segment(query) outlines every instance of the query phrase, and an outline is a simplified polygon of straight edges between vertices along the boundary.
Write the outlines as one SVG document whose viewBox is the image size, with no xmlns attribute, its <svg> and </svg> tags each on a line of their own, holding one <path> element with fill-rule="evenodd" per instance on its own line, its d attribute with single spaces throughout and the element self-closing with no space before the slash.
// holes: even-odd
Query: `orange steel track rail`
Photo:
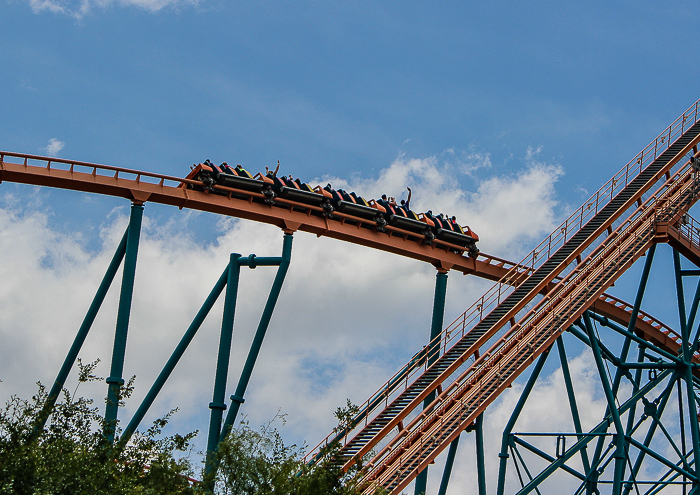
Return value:
<svg viewBox="0 0 700 495">
<path fill-rule="evenodd" d="M 456 247 L 437 240 L 431 245 L 424 244 L 418 235 L 387 227 L 388 234 L 361 227 L 373 222 L 337 213 L 338 219 L 332 220 L 310 214 L 311 206 L 282 199 L 275 200 L 284 207 L 263 204 L 252 201 L 254 193 L 217 186 L 219 190 L 249 196 L 248 200 L 229 195 L 213 194 L 182 187 L 187 184 L 200 185 L 198 181 L 122 168 L 19 153 L 0 152 L 0 182 L 4 181 L 60 188 L 126 198 L 137 203 L 153 202 L 242 218 L 278 226 L 286 231 L 300 230 L 358 244 L 430 263 L 440 269 L 453 269 L 492 280 L 499 280 L 509 273 L 506 282 L 517 286 L 533 269 L 481 253 L 475 259 L 450 251 Z M 657 225 L 655 241 L 669 242 L 696 259 L 700 259 L 700 233 L 693 220 L 685 220 L 677 225 L 667 222 Z M 636 326 L 636 334 L 664 349 L 677 353 L 680 338 L 673 330 L 644 312 L 640 312 Z M 625 325 L 629 319 L 631 309 L 630 305 L 610 295 L 602 294 L 594 304 L 596 312 Z M 548 283 L 543 292 L 549 292 L 559 280 Z M 7 162 L 6 157 L 21 159 L 22 163 Z M 36 161 L 43 163 L 39 166 L 30 163 Z"/>
<path fill-rule="evenodd" d="M 654 196 L 645 202 L 584 260 L 580 267 L 569 273 L 533 308 L 472 363 L 464 372 L 444 389 L 427 409 L 408 424 L 368 462 L 368 469 L 361 482 L 365 493 L 370 493 L 378 486 L 383 486 L 393 493 L 398 493 L 448 445 L 542 352 L 589 307 L 601 297 L 605 290 L 655 242 L 655 230 L 659 222 L 676 223 L 698 198 L 698 183 L 694 171 L 687 167 L 674 174 Z M 441 374 L 413 403 L 419 403 L 449 377 L 469 357 L 479 350 L 490 337 L 486 333 L 463 354 L 463 360 Z M 399 415 L 384 426 L 384 431 L 395 428 Z M 372 444 L 367 444 L 355 458 L 361 457 L 375 444 L 377 436 Z"/>
<path fill-rule="evenodd" d="M 439 269 L 457 271 L 496 281 L 513 269 L 525 276 L 530 270 L 497 257 L 481 253 L 475 258 L 454 252 L 465 248 L 435 239 L 429 246 L 421 235 L 388 226 L 385 233 L 376 231 L 374 222 L 336 212 L 332 220 L 311 213 L 322 210 L 316 207 L 276 197 L 274 206 L 255 202 L 252 198 L 263 198 L 261 194 L 219 186 L 213 188 L 225 194 L 214 194 L 182 187 L 188 185 L 201 186 L 201 182 L 159 174 L 111 166 L 40 156 L 0 151 L 0 182 L 4 181 L 87 192 L 125 198 L 138 203 L 152 202 L 252 220 L 277 226 L 288 232 L 299 230 L 357 244 L 430 263 Z M 7 159 L 20 159 L 18 164 Z M 232 196 L 245 195 L 248 199 Z"/>
<path fill-rule="evenodd" d="M 4 181 L 59 188 L 121 197 L 137 202 L 153 202 L 238 217 L 275 225 L 284 229 L 305 231 L 347 241 L 428 262 L 442 268 L 450 268 L 491 280 L 499 280 L 513 268 L 525 275 L 533 269 L 497 257 L 482 253 L 475 259 L 432 246 L 409 241 L 400 235 L 388 235 L 361 229 L 356 225 L 311 217 L 308 213 L 264 205 L 233 197 L 224 196 L 183 188 L 181 184 L 200 185 L 199 182 L 170 176 L 99 164 L 11 152 L 0 152 L 0 182 Z M 678 338 L 672 330 L 642 311 L 636 328 L 646 337 L 666 349 L 676 350 Z M 620 323 L 627 323 L 630 307 L 627 303 L 605 293 L 596 304 L 596 311 Z M 673 237 L 679 247 L 692 246 L 699 260 L 700 252 L 694 245 L 700 242 L 684 241 L 678 234 Z M 694 223 L 685 227 L 686 237 L 699 237 L 698 231 Z M 6 157 L 22 159 L 22 163 L 6 162 Z M 43 162 L 42 166 L 30 165 L 30 161 Z M 517 280 L 513 277 L 507 281 L 516 285 Z M 248 192 L 232 190 L 238 193 L 252 195 Z M 297 203 L 278 199 L 291 205 Z M 676 233 L 676 228 L 670 228 L 669 232 Z M 659 238 L 663 243 L 668 239 Z M 656 234 L 666 233 L 666 229 Z M 223 190 L 231 188 L 216 187 Z M 548 288 L 555 287 L 553 282 Z"/>
</svg>

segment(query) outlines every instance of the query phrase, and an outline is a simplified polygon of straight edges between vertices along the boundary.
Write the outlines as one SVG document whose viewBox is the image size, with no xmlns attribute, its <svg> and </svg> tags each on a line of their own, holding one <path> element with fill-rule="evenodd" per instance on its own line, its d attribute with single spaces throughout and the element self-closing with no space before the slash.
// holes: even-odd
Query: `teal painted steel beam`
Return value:
<svg viewBox="0 0 700 495">
<path fill-rule="evenodd" d="M 693 383 L 693 378 L 691 366 L 692 362 L 692 358 L 690 338 L 690 334 L 686 317 L 685 300 L 681 270 L 680 254 L 674 249 L 673 254 L 676 277 L 676 283 L 682 339 L 682 354 L 684 364 L 686 364 L 683 375 L 686 383 L 688 399 L 688 411 L 690 419 L 691 434 L 695 464 L 698 465 L 698 455 L 700 455 L 700 434 L 698 426 L 696 398 Z M 697 490 L 700 486 L 696 477 L 693 482 L 693 490 Z"/>
<path fill-rule="evenodd" d="M 507 465 L 509 440 L 510 435 L 515 424 L 536 382 L 549 354 L 551 347 L 541 354 L 523 390 L 519 399 L 503 432 L 501 452 L 499 454 L 500 461 L 497 491 L 497 495 L 504 495 L 505 487 L 505 478 Z"/>
<path fill-rule="evenodd" d="M 485 463 L 484 440 L 483 428 L 484 412 L 482 412 L 478 417 L 477 415 L 475 432 L 476 436 L 477 473 L 477 479 L 478 483 L 479 495 L 486 495 L 486 482 Z"/>
<path fill-rule="evenodd" d="M 657 482 L 644 494 L 647 495 L 654 495 L 664 489 L 669 485 L 674 484 L 674 480 L 682 475 L 673 469 L 669 469 L 665 474 L 661 476 Z M 680 466 L 682 464 L 687 464 L 692 470 L 693 461 L 688 462 L 688 458 L 690 457 L 691 453 L 687 453 L 685 458 L 676 463 L 676 466 Z M 684 482 L 676 482 L 676 484 L 681 483 L 686 483 Z"/>
<path fill-rule="evenodd" d="M 430 341 L 428 355 L 428 362 L 427 367 L 429 367 L 437 360 L 440 348 L 440 344 L 437 340 L 443 328 L 445 300 L 448 274 L 443 270 L 438 270 L 436 277 L 436 281 L 431 326 Z M 427 482 L 428 468 L 426 467 L 415 479 L 414 495 L 425 495 L 427 488 Z M 424 399 L 423 408 L 427 408 L 435 398 L 435 392 L 432 392 Z"/>
<path fill-rule="evenodd" d="M 683 359 L 662 349 L 629 332 L 606 317 L 590 312 L 590 317 L 607 327 L 626 337 L 628 337 L 632 340 L 650 350 L 659 354 L 670 361 L 671 361 L 681 364 Z M 613 360 L 609 360 L 616 366 L 620 366 L 621 362 L 617 357 Z M 598 344 L 603 352 L 604 358 L 606 353 L 602 350 L 602 344 L 599 340 Z"/>
<path fill-rule="evenodd" d="M 515 456 L 520 462 L 527 476 L 529 481 L 532 481 L 532 475 L 523 458 L 517 446 L 517 443 L 513 440 L 518 440 L 513 437 L 510 444 L 511 450 Z M 519 471 L 517 462 L 514 457 L 514 464 L 518 472 L 518 476 L 522 486 L 523 484 L 522 476 Z M 542 495 L 540 491 L 536 489 L 537 495 Z"/>
<path fill-rule="evenodd" d="M 237 260 L 242 256 L 237 253 L 231 253 L 227 276 L 227 283 L 216 369 L 215 380 L 212 402 L 208 403 L 211 411 L 208 437 L 205 473 L 209 474 L 213 466 L 215 453 L 221 429 L 223 412 L 226 408 L 225 399 L 226 384 L 229 366 L 235 313 L 240 273 L 240 266 Z"/>
<path fill-rule="evenodd" d="M 42 430 L 49 415 L 54 406 L 57 399 L 74 364 L 102 304 L 125 255 L 128 235 L 128 227 L 118 246 L 107 270 L 92 302 L 80 327 L 55 381 L 50 391 L 34 431 L 35 434 Z"/>
<path fill-rule="evenodd" d="M 625 431 L 622 425 L 619 412 L 615 401 L 615 397 L 607 376 L 605 368 L 593 327 L 588 310 L 583 315 L 589 338 L 591 342 L 591 346 L 607 401 L 608 405 L 608 409 L 612 416 L 617 434 L 614 440 L 616 450 L 614 455 L 615 459 L 615 474 L 612 495 L 621 495 L 622 481 L 624 474 L 625 461 L 627 457 L 625 446 Z"/>
<path fill-rule="evenodd" d="M 634 419 L 636 414 L 636 403 L 630 410 L 627 420 L 626 434 L 630 435 L 632 431 L 634 423 Z M 635 371 L 633 386 L 635 390 L 639 388 L 641 382 L 642 370 L 638 368 Z M 642 363 L 645 358 L 645 349 L 642 345 L 638 345 L 638 355 L 637 362 Z"/>
<path fill-rule="evenodd" d="M 628 324 L 624 342 L 621 351 L 619 358 L 620 362 L 625 362 L 627 357 L 632 340 L 631 336 L 634 335 L 634 331 L 636 327 L 637 320 L 646 288 L 657 244 L 653 244 L 648 250 L 637 293 Z M 618 366 L 612 385 L 612 390 L 613 396 L 617 394 L 623 376 L 623 372 Z"/>
<path fill-rule="evenodd" d="M 700 304 L 700 280 L 698 280 L 695 293 L 691 307 L 691 311 L 690 311 L 687 324 L 689 335 L 691 334 L 697 314 L 698 308 Z M 689 339 L 692 344 L 693 351 L 690 354 L 694 353 L 697 348 L 698 339 L 700 336 L 700 326 L 699 324 L 694 336 Z"/>
<path fill-rule="evenodd" d="M 105 416 L 105 434 L 108 441 L 113 443 L 117 422 L 120 397 L 120 388 L 124 384 L 123 375 L 123 370 L 126 348 L 128 329 L 133 293 L 133 288 L 143 212 L 143 204 L 132 204 L 131 208 L 121 288 L 112 358 L 110 375 L 106 380 L 108 387 L 108 393 Z"/>
<path fill-rule="evenodd" d="M 639 343 L 641 340 L 634 333 L 638 316 L 645 291 L 656 248 L 656 244 L 652 244 L 648 251 L 634 303 L 630 319 L 628 323 L 627 329 L 623 330 L 622 327 L 611 325 L 608 319 L 604 317 L 603 324 L 617 331 L 625 336 L 620 356 L 616 366 L 618 366 L 613 380 L 612 389 L 612 394 L 616 395 L 620 385 L 623 374 L 623 370 L 619 367 L 619 363 L 626 361 L 630 346 L 632 341 Z M 599 461 L 603 446 L 602 439 L 598 439 L 593 458 L 593 464 L 597 465 Z M 616 466 L 624 472 L 625 466 L 616 462 Z M 599 315 L 592 315 L 596 317 Z"/>
<path fill-rule="evenodd" d="M 583 433 L 580 416 L 574 391 L 564 344 L 562 336 L 559 336 L 556 341 L 566 389 L 575 430 L 577 434 L 577 438 L 580 440 Z M 586 448 L 584 448 L 581 453 L 584 470 L 588 475 L 590 472 L 590 464 Z"/>
<path fill-rule="evenodd" d="M 258 266 L 279 266 L 283 263 L 288 262 L 284 257 L 258 257 L 254 254 L 252 254 L 247 257 L 242 257 L 238 259 L 238 264 L 241 266 L 249 266 L 252 270 Z M 291 234 L 289 234 L 291 238 Z"/>
<path fill-rule="evenodd" d="M 568 327 L 566 331 L 570 333 L 576 337 L 582 342 L 590 347 L 590 340 L 585 333 L 585 327 L 580 319 L 576 321 L 573 324 L 584 330 L 584 333 L 572 326 Z M 599 342 L 599 346 L 603 357 L 614 365 L 617 366 L 620 362 L 618 358 L 608 349 L 604 345 L 602 342 Z M 594 318 L 599 315 L 591 314 Z"/>
<path fill-rule="evenodd" d="M 514 435 L 513 436 L 513 442 L 525 448 L 550 463 L 555 461 L 556 459 L 528 442 Z M 564 471 L 581 480 L 584 481 L 586 480 L 586 476 L 578 471 L 571 467 L 566 465 L 561 466 Z"/>
<path fill-rule="evenodd" d="M 695 473 L 691 473 L 665 458 L 664 456 L 657 453 L 642 443 L 631 437 L 625 437 L 625 440 L 635 447 L 649 456 L 652 457 L 669 468 L 692 480 L 694 484 L 697 484 L 697 477 Z"/>
<path fill-rule="evenodd" d="M 675 369 L 684 368 L 683 364 L 662 362 L 657 363 L 645 362 L 629 362 L 627 363 L 620 363 L 619 367 L 625 369 L 642 369 L 640 370 L 649 369 Z"/>
<path fill-rule="evenodd" d="M 692 329 L 697 315 L 698 307 L 700 303 L 700 281 L 699 279 L 696 289 L 691 306 L 691 309 L 688 316 L 687 326 L 690 334 L 690 332 Z"/>
<path fill-rule="evenodd" d="M 531 482 L 518 492 L 519 495 L 526 495 L 536 489 L 536 487 L 563 465 L 563 464 L 593 439 L 607 431 L 609 425 L 613 419 L 609 413 L 606 417 L 587 434 L 573 446 L 565 452 L 563 456 L 552 463 L 535 477 Z M 624 414 L 634 404 L 652 390 L 667 377 L 671 374 L 671 370 L 665 370 L 658 374 L 657 378 L 648 382 L 645 386 L 636 391 L 629 399 L 622 404 L 618 410 L 620 415 Z M 592 469 L 596 469 L 596 465 L 592 465 Z"/>
<path fill-rule="evenodd" d="M 460 436 L 457 436 L 450 444 L 445 465 L 444 468 L 440 486 L 439 488 L 438 495 L 445 495 L 448 487 L 451 474 L 459 442 Z"/>
<path fill-rule="evenodd" d="M 140 423 L 181 358 L 227 284 L 229 267 L 227 266 L 187 330 L 176 348 L 172 354 L 131 420 L 120 439 L 121 443 L 126 443 L 130 437 L 136 430 Z"/>
<path fill-rule="evenodd" d="M 656 414 L 660 416 L 662 415 L 668 402 L 675 383 L 678 377 L 678 372 L 675 372 L 672 377 L 667 386 L 657 399 L 659 401 Z M 623 492 L 624 495 L 628 495 L 631 491 L 632 487 L 632 480 L 635 479 L 638 474 L 645 457 L 645 452 L 641 450 L 637 457 Z M 656 421 L 652 421 L 645 437 L 643 444 L 648 447 L 650 445 L 656 431 L 658 424 Z M 661 373 L 670 373 L 670 370 L 666 370 Z"/>
<path fill-rule="evenodd" d="M 245 393 L 274 310 L 277 301 L 290 263 L 293 238 L 293 234 L 285 234 L 283 241 L 283 251 L 278 270 L 275 278 L 252 344 L 235 392 L 231 397 L 232 403 L 217 439 L 217 444 L 224 439 L 235 422 L 240 406 L 244 401 Z"/>
</svg>

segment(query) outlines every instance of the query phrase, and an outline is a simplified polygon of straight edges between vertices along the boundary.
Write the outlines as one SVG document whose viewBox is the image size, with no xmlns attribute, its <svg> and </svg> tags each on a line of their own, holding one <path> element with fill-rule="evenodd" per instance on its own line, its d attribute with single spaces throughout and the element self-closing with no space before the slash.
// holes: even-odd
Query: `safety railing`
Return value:
<svg viewBox="0 0 700 495">
<path fill-rule="evenodd" d="M 690 127 L 698 121 L 700 105 L 699 99 L 631 160 L 534 249 L 518 263 L 511 267 L 509 271 L 481 297 L 451 323 L 429 344 L 431 347 L 439 345 L 443 353 L 494 309 L 532 273 L 541 266 L 568 240 L 650 164 Z M 391 399 L 410 386 L 415 376 L 427 368 L 427 362 L 412 366 L 410 362 L 393 376 L 367 401 L 360 406 L 362 416 L 354 427 L 349 429 L 340 444 L 347 445 L 349 435 L 359 426 L 366 425 L 370 420 L 372 409 L 388 406 Z M 331 440 L 339 440 L 336 432 L 329 435 L 307 454 L 307 461 L 317 456 L 320 449 L 328 445 Z M 375 397 L 383 397 L 384 401 L 376 402 Z M 411 371 L 406 373 L 407 366 Z"/>
<path fill-rule="evenodd" d="M 682 216 L 678 226 L 678 229 L 691 245 L 697 248 L 700 248 L 700 223 L 688 214 L 687 213 Z"/>
<path fill-rule="evenodd" d="M 369 462 L 370 470 L 363 479 L 373 480 L 379 466 L 385 467 L 392 462 L 391 472 L 401 467 L 401 462 L 392 457 L 392 452 L 401 452 L 401 458 L 410 459 L 413 451 L 432 447 L 431 435 L 445 427 L 457 412 L 462 410 L 471 399 L 495 379 L 499 383 L 506 380 L 515 372 L 511 365 L 519 359 L 535 353 L 551 335 L 553 324 L 563 324 L 569 314 L 573 314 L 585 306 L 588 300 L 602 288 L 601 278 L 613 278 L 615 272 L 646 249 L 653 234 L 653 225 L 657 217 L 667 216 L 684 206 L 679 203 L 691 193 L 694 198 L 696 193 L 694 181 L 690 180 L 691 171 L 686 169 L 677 173 L 673 180 L 645 202 L 643 206 L 646 215 L 634 215 L 614 232 L 613 240 L 602 249 L 578 272 L 573 272 L 557 284 L 556 294 L 544 299 L 521 321 L 507 332 L 448 387 L 440 395 L 436 401 L 436 405 L 428 414 L 420 415 L 411 422 Z M 390 474 L 386 470 L 380 475 L 384 479 Z M 543 336 L 540 332 L 551 332 Z"/>
<path fill-rule="evenodd" d="M 155 184 L 164 187 L 176 187 L 183 183 L 197 185 L 199 182 L 162 174 L 140 171 L 126 168 L 65 159 L 60 158 L 10 152 L 4 151 L 0 151 L 0 170 L 2 170 L 5 161 L 5 157 L 21 158 L 25 167 L 33 165 L 42 167 L 49 171 L 58 169 L 69 172 L 87 172 L 95 177 L 100 176 L 111 178 L 127 178 L 136 181 L 137 183 L 144 182 Z M 36 161 L 37 165 L 32 164 Z"/>
<path fill-rule="evenodd" d="M 201 181 L 107 165 L 43 156 L 0 151 L 0 176 L 8 164 L 19 165 L 15 163 L 6 162 L 6 158 L 18 158 L 28 174 L 36 175 L 36 168 L 43 171 L 40 175 L 63 179 L 73 179 L 77 182 L 99 183 L 102 187 L 108 182 L 97 178 L 130 180 L 130 183 L 110 184 L 122 189 L 140 189 L 144 183 L 161 187 L 159 192 L 167 196 L 181 199 L 183 184 L 202 191 L 203 185 Z M 347 220 L 351 224 L 385 232 L 388 237 L 398 237 L 415 241 L 418 245 L 431 244 L 438 251 L 458 253 L 464 258 L 469 248 L 440 239 L 432 239 L 421 233 L 404 229 L 391 225 L 380 225 L 374 220 L 336 211 L 329 219 L 344 224 Z M 263 202 L 267 199 L 263 193 L 215 184 L 203 191 L 207 194 L 212 190 L 218 193 L 217 198 L 226 197 L 230 200 L 241 202 Z M 321 207 L 276 196 L 273 206 L 298 213 L 303 226 L 305 214 L 326 217 L 326 211 Z M 480 252 L 476 258 L 483 263 L 497 267 L 503 271 L 513 268 L 513 264 L 506 260 Z M 276 210 L 272 210 L 272 214 L 265 217 L 271 221 L 276 219 Z M 115 194 L 114 189 L 102 190 L 103 194 Z M 186 206 L 201 209 L 190 200 Z M 150 201 L 162 201 L 151 197 Z M 153 192 L 151 187 L 146 192 Z"/>
</svg>

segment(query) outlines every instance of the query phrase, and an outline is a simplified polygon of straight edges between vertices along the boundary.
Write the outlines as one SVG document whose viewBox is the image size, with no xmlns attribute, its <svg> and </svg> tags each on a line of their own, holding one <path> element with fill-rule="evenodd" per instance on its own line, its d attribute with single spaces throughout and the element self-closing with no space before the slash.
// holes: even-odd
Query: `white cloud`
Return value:
<svg viewBox="0 0 700 495">
<path fill-rule="evenodd" d="M 50 138 L 45 149 L 49 156 L 57 156 L 58 152 L 62 150 L 65 145 L 65 143 L 55 138 Z"/>
<path fill-rule="evenodd" d="M 255 425 L 269 419 L 280 406 L 289 416 L 285 434 L 294 441 L 321 439 L 334 426 L 332 412 L 348 398 L 359 404 L 427 341 L 436 270 L 426 264 L 334 240 L 301 233 L 295 235 L 291 266 L 248 390 L 243 411 Z M 127 208 L 118 209 L 100 229 L 101 248 L 92 253 L 84 248 L 80 234 L 60 234 L 49 225 L 50 211 L 39 202 L 32 207 L 16 195 L 7 199 L 0 211 L 0 251 L 13 254 L 13 263 L 0 263 L 0 399 L 16 393 L 26 397 L 33 392 L 35 380 L 51 384 L 126 225 Z M 156 223 L 149 218 L 147 205 L 139 254 L 124 374 L 138 376 L 136 392 L 121 417 L 130 417 L 228 262 L 229 253 L 279 255 L 283 235 L 276 227 L 229 219 L 221 220 L 221 233 L 207 245 L 195 241 L 177 225 L 186 219 L 174 210 L 172 222 Z M 562 169 L 535 163 L 512 175 L 484 180 L 472 194 L 459 188 L 457 170 L 433 158 L 419 160 L 400 157 L 375 180 L 323 178 L 372 198 L 384 192 L 397 196 L 408 184 L 414 189 L 414 208 L 450 212 L 481 234 L 483 250 L 497 254 L 522 254 L 528 243 L 549 231 L 556 217 L 554 185 Z M 219 301 L 151 410 L 151 419 L 177 405 L 182 410 L 174 419 L 175 430 L 206 429 L 223 305 Z M 234 388 L 274 276 L 273 268 L 242 269 L 228 389 Z M 103 358 L 100 373 L 108 375 L 120 279 L 118 275 L 81 353 L 84 361 Z M 445 321 L 451 321 L 491 284 L 480 279 L 450 275 Z M 100 403 L 105 384 L 83 389 Z"/>
<path fill-rule="evenodd" d="M 125 7 L 134 6 L 150 12 L 157 12 L 166 7 L 177 7 L 191 5 L 198 5 L 201 0 L 29 0 L 29 5 L 35 13 L 49 12 L 68 15 L 77 19 L 80 19 L 96 8 L 100 8 L 104 9 L 114 4 Z"/>
<path fill-rule="evenodd" d="M 316 180 L 321 183 L 330 182 L 335 186 L 354 190 L 368 198 L 378 198 L 385 192 L 388 196 L 407 197 L 406 185 L 412 188 L 411 208 L 416 211 L 430 210 L 456 216 L 461 225 L 468 224 L 480 237 L 480 250 L 505 257 L 519 257 L 523 251 L 523 246 L 529 246 L 554 229 L 559 218 L 554 185 L 564 172 L 562 167 L 528 159 L 527 167 L 510 175 L 496 176 L 480 181 L 475 192 L 462 190 L 459 180 L 463 172 L 460 165 L 454 166 L 435 157 L 423 159 L 410 159 L 400 156 L 391 166 L 381 171 L 378 179 L 341 179 L 327 176 Z M 483 163 L 490 163 L 488 153 L 478 153 Z M 529 147 L 528 156 L 533 157 L 534 153 Z"/>
</svg>

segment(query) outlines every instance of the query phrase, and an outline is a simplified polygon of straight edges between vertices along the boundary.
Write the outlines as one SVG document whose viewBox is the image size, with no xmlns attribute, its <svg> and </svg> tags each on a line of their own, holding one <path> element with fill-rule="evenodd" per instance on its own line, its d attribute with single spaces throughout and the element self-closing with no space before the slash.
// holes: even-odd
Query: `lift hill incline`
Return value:
<svg viewBox="0 0 700 495">
<path fill-rule="evenodd" d="M 699 131 L 697 102 L 620 172 L 518 265 L 482 253 L 476 259 L 462 255 L 460 247 L 437 239 L 429 245 L 419 234 L 388 226 L 387 232 L 378 232 L 372 221 L 340 213 L 334 219 L 321 216 L 312 206 L 281 198 L 273 205 L 258 203 L 256 193 L 215 185 L 221 194 L 186 189 L 187 179 L 94 164 L 0 151 L 0 181 L 27 183 L 125 197 L 138 204 L 149 201 L 239 217 L 276 225 L 288 232 L 303 230 L 430 262 L 441 270 L 454 269 L 500 282 L 461 317 L 461 329 L 449 328 L 430 345 L 434 352 L 445 349 L 438 361 L 410 385 L 406 375 L 406 389 L 385 411 L 388 422 L 370 421 L 373 426 L 344 445 L 347 463 L 363 455 L 427 397 L 438 391 L 439 397 L 372 460 L 365 480 L 369 490 L 378 483 L 394 491 L 402 488 L 464 429 L 561 331 L 602 295 L 604 290 L 654 242 L 654 226 L 666 226 L 666 237 L 688 245 L 688 237 L 673 231 L 681 215 L 696 201 L 696 175 L 689 167 L 674 169 L 691 148 L 696 155 Z M 510 322 L 512 328 L 444 390 L 440 389 L 461 366 Z M 409 373 L 421 367 L 412 362 L 404 369 Z M 368 404 L 366 416 L 383 402 Z M 23 163 L 7 162 L 7 158 L 19 158 Z M 28 162 L 39 161 L 46 165 L 36 166 Z M 685 249 L 695 250 L 691 242 Z M 529 304 L 536 307 L 526 313 Z M 648 198 L 651 189 L 657 192 Z"/>
<path fill-rule="evenodd" d="M 687 188 L 681 193 L 669 187 L 687 186 L 691 173 L 687 167 L 685 175 L 674 174 L 671 181 L 671 171 L 687 153 L 693 150 L 700 138 L 700 126 L 697 122 L 697 102 L 622 170 L 520 264 L 535 270 L 523 283 L 513 284 L 514 274 L 508 275 L 468 311 L 463 316 L 462 337 L 425 372 L 414 381 L 371 421 L 344 445 L 342 452 L 347 467 L 357 459 L 364 456 L 396 427 L 402 428 L 401 421 L 427 397 L 445 383 L 451 374 L 510 321 L 521 333 L 525 323 L 519 313 L 540 294 L 550 289 L 547 299 L 561 298 L 567 284 L 552 284 L 557 278 L 561 279 L 585 272 L 601 276 L 595 269 L 601 258 L 614 225 L 631 213 L 638 229 L 644 213 L 657 210 L 657 200 L 643 202 L 644 195 L 657 186 L 667 201 L 672 198 L 687 209 L 694 200 Z M 426 447 L 410 450 L 423 440 L 422 432 L 408 434 L 415 426 L 405 428 L 400 436 L 408 442 L 390 444 L 394 451 L 402 454 L 389 455 L 385 448 L 370 464 L 375 464 L 365 479 L 373 485 L 378 482 L 386 488 L 397 491 L 406 486 L 452 439 L 456 437 L 497 394 L 504 386 L 489 391 L 494 393 L 480 400 L 478 409 L 472 409 L 467 420 L 444 431 L 432 431 L 433 436 L 445 437 L 439 433 L 449 433 L 450 441 L 438 442 L 440 448 Z M 531 352 L 524 361 L 515 358 L 515 366 L 504 379 L 510 383 L 523 368 L 522 363 L 536 356 Z M 626 264 L 643 253 L 651 239 L 650 233 L 642 244 L 644 250 L 634 249 Z M 591 305 L 605 289 L 596 288 L 595 297 L 585 297 L 585 305 Z M 411 460 L 392 464 L 395 459 L 407 457 L 409 450 L 415 454 Z M 444 397 L 445 391 L 432 407 L 445 400 L 457 400 Z M 424 421 L 429 411 L 418 416 L 414 422 Z M 365 411 L 370 409 L 375 398 L 365 403 Z M 542 341 L 538 343 L 534 350 L 543 350 Z M 637 244 L 645 237 L 640 234 L 635 237 Z M 475 324 L 466 333 L 467 321 Z M 514 290 L 508 291 L 506 285 L 517 285 Z M 538 263 L 537 259 L 544 251 L 544 260 Z M 592 250 L 591 255 L 581 262 L 581 258 Z M 449 340 L 445 331 L 440 340 Z M 585 280 L 578 276 L 579 285 Z M 669 186 L 662 185 L 669 178 Z M 683 200 L 672 195 L 681 194 Z M 494 309 L 487 313 L 487 305 Z M 546 316 L 552 308 L 547 306 Z M 581 305 L 579 314 L 586 308 Z M 605 284 L 613 283 L 611 277 Z M 381 392 L 390 386 L 390 381 Z M 620 232 L 618 228 L 612 238 Z"/>
</svg>

